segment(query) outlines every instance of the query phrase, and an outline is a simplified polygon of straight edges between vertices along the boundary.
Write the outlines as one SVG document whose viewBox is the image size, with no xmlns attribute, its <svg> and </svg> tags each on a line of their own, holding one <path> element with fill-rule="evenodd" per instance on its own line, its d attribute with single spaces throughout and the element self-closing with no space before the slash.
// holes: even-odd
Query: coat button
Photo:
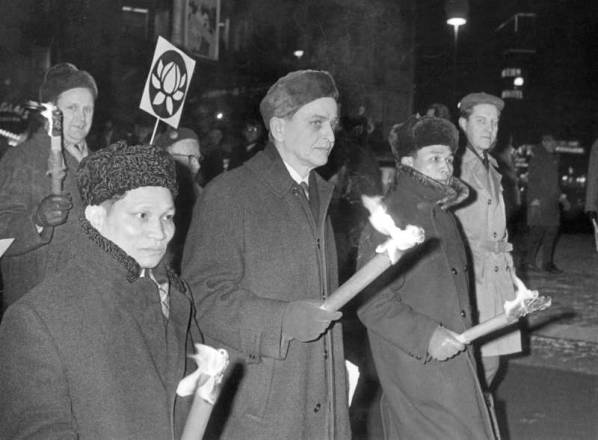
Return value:
<svg viewBox="0 0 598 440">
<path fill-rule="evenodd" d="M 493 238 L 497 238 L 497 234 L 495 231 L 493 234 Z"/>
<path fill-rule="evenodd" d="M 499 271 L 499 267 L 497 266 L 495 266 L 494 269 L 495 272 L 498 272 Z"/>
<path fill-rule="evenodd" d="M 451 267 L 451 272 L 453 275 L 457 275 L 458 273 L 457 269 L 453 267 L 452 269 Z"/>
<path fill-rule="evenodd" d="M 460 312 L 460 316 L 463 318 L 467 317 L 466 316 L 466 314 L 465 310 L 461 310 Z"/>
<path fill-rule="evenodd" d="M 320 403 L 316 403 L 316 404 L 313 409 L 314 413 L 318 413 L 319 412 L 321 408 L 321 404 Z"/>
<path fill-rule="evenodd" d="M 488 199 L 487 203 L 489 204 L 487 205 L 491 205 L 492 203 L 492 199 Z"/>
</svg>

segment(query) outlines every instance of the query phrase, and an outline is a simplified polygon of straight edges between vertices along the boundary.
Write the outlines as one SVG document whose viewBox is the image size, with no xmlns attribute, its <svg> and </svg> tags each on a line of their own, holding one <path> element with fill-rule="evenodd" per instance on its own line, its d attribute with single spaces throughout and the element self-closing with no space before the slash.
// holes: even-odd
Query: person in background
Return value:
<svg viewBox="0 0 598 440">
<path fill-rule="evenodd" d="M 69 258 L 69 242 L 77 225 L 81 201 L 75 184 L 74 173 L 79 163 L 90 152 L 85 139 L 91 129 L 95 103 L 98 93 L 96 82 L 90 74 L 68 63 L 62 63 L 53 66 L 47 71 L 39 91 L 40 102 L 52 102 L 61 110 L 63 121 L 63 154 L 66 166 L 66 176 L 63 182 L 63 194 L 50 194 L 50 180 L 47 175 L 50 138 L 44 128 L 39 127 L 27 141 L 7 152 L 0 162 L 0 237 L 16 239 L 2 258 L 2 272 L 4 285 L 3 302 L 5 308 L 41 281 L 46 275 L 60 270 Z"/>
<path fill-rule="evenodd" d="M 541 270 L 553 274 L 558 274 L 562 272 L 554 263 L 553 257 L 560 224 L 560 204 L 567 210 L 569 205 L 566 195 L 561 192 L 559 174 L 559 159 L 556 153 L 556 142 L 554 136 L 549 131 L 543 131 L 540 144 L 533 147 L 528 169 L 527 196 L 527 223 L 528 227 L 527 242 L 523 270 L 530 272 Z M 542 262 L 540 268 L 536 265 L 537 254 L 540 247 L 542 248 Z"/>
<path fill-rule="evenodd" d="M 189 356 L 193 350 L 193 343 L 203 342 L 195 318 L 191 296 L 185 284 L 163 265 L 163 257 L 174 232 L 174 198 L 177 194 L 174 160 L 163 150 L 147 145 L 114 144 L 82 159 L 76 177 L 83 204 L 83 213 L 71 238 L 72 255 L 59 273 L 48 274 L 41 283 L 8 308 L 0 327 L 0 439 L 44 438 L 160 440 L 180 437 L 191 401 L 175 394 L 178 383 L 196 366 Z"/>
<path fill-rule="evenodd" d="M 264 128 L 262 123 L 255 119 L 248 119 L 243 126 L 242 133 L 243 141 L 239 148 L 238 155 L 234 162 L 233 166 L 239 166 L 251 158 L 258 152 L 264 149 L 265 145 L 264 138 Z"/>
<path fill-rule="evenodd" d="M 265 126 L 269 128 L 270 140 L 265 149 L 239 167 L 215 178 L 206 188 L 195 208 L 183 255 L 182 276 L 190 282 L 206 341 L 219 341 L 230 354 L 233 373 L 228 382 L 237 386 L 228 393 L 229 401 L 221 408 L 223 420 L 221 439 L 331 439 L 349 439 L 351 435 L 349 423 L 342 329 L 337 321 L 342 314 L 321 309 L 320 304 L 337 285 L 337 271 L 334 238 L 327 212 L 334 188 L 313 170 L 326 163 L 335 141 L 334 130 L 338 120 L 338 91 L 331 75 L 323 71 L 303 70 L 292 72 L 281 78 L 269 89 L 260 106 Z"/>
<path fill-rule="evenodd" d="M 432 103 L 426 110 L 425 115 L 438 117 L 446 119 L 450 121 L 451 119 L 451 115 L 449 110 L 447 106 L 441 103 Z"/>
<path fill-rule="evenodd" d="M 203 189 L 198 182 L 198 178 L 201 167 L 202 157 L 198 138 L 194 131 L 184 126 L 176 130 L 168 130 L 157 138 L 156 145 L 169 153 L 175 159 L 177 182 L 179 191 L 175 201 L 176 212 L 174 220 L 176 227 L 175 234 L 169 245 L 167 260 L 176 273 L 180 275 L 180 265 L 185 241 L 191 220 L 193 209 L 196 199 L 200 196 Z"/>
<path fill-rule="evenodd" d="M 458 146 L 458 130 L 449 120 L 425 115 L 419 119 L 412 117 L 398 128 L 405 133 L 398 136 L 392 146 L 397 168 L 396 178 L 384 201 L 397 226 L 416 225 L 424 229 L 427 243 L 415 249 L 405 256 L 410 262 L 384 275 L 366 294 L 368 298 L 358 311 L 358 316 L 367 328 L 372 354 L 382 389 L 380 406 L 385 439 L 470 440 L 495 439 L 494 427 L 477 374 L 476 362 L 472 348 L 464 345 L 457 336 L 472 325 L 467 257 L 465 248 L 453 209 L 468 196 L 468 188 L 453 176 L 453 156 Z M 363 266 L 376 254 L 376 247 L 388 239 L 367 224 L 360 244 L 358 265 Z"/>
<path fill-rule="evenodd" d="M 466 146 L 460 162 L 460 179 L 468 185 L 472 193 L 470 199 L 455 211 L 461 223 L 471 255 L 475 284 L 475 297 L 477 309 L 477 321 L 482 322 L 504 312 L 504 302 L 515 298 L 515 272 L 507 228 L 505 206 L 501 185 L 501 177 L 497 169 L 498 164 L 489 152 L 496 142 L 501 111 L 504 107 L 504 101 L 496 96 L 481 92 L 466 95 L 459 104 L 459 125 L 466 138 Z M 489 401 L 492 402 L 491 390 L 493 381 L 499 369 L 501 356 L 521 352 L 521 337 L 519 329 L 514 329 L 480 346 L 481 358 Z"/>
</svg>

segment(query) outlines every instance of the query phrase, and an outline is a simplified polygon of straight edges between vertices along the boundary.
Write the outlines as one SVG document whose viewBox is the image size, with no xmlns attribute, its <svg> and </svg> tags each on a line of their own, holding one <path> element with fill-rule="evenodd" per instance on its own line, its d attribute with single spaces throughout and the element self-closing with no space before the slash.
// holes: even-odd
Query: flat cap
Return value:
<svg viewBox="0 0 598 440">
<path fill-rule="evenodd" d="M 410 155 L 422 148 L 434 145 L 445 145 L 449 147 L 453 153 L 457 150 L 458 144 L 458 131 L 454 124 L 447 119 L 433 116 L 428 116 L 418 117 L 418 115 L 412 115 L 407 120 L 400 124 L 393 126 L 389 140 L 395 161 L 399 161 L 402 157 Z"/>
<path fill-rule="evenodd" d="M 269 129 L 269 122 L 272 117 L 285 117 L 291 115 L 304 105 L 319 98 L 328 97 L 338 100 L 339 93 L 334 80 L 328 72 L 316 70 L 300 70 L 292 72 L 281 78 L 270 88 L 260 103 L 260 111 L 266 128 Z"/>
<path fill-rule="evenodd" d="M 171 191 L 173 198 L 177 195 L 176 173 L 174 159 L 165 150 L 152 145 L 143 144 L 139 145 L 128 145 L 124 142 L 117 142 L 91 154 L 81 161 L 76 173 L 77 183 L 84 205 L 98 205 L 105 201 L 134 189 L 149 186 L 157 186 L 164 187 Z"/>
<path fill-rule="evenodd" d="M 503 100 L 496 96 L 482 92 L 477 92 L 475 93 L 471 93 L 462 98 L 458 105 L 460 112 L 465 112 L 471 109 L 476 105 L 481 104 L 490 104 L 495 106 L 500 113 L 503 109 L 505 104 Z"/>
<path fill-rule="evenodd" d="M 45 73 L 44 80 L 39 89 L 39 96 L 40 102 L 55 102 L 62 93 L 68 90 L 76 88 L 85 88 L 89 89 L 95 101 L 98 94 L 98 89 L 95 80 L 88 72 L 80 70 L 74 65 L 70 63 L 60 63 L 50 67 Z"/>
</svg>

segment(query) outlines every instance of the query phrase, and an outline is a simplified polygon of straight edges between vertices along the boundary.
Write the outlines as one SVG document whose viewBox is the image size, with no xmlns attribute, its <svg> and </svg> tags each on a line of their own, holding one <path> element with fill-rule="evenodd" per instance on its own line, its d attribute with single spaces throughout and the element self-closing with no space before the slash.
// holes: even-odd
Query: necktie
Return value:
<svg viewBox="0 0 598 440">
<path fill-rule="evenodd" d="M 151 270 L 143 269 L 140 277 L 146 277 L 149 273 L 149 277 L 154 283 L 158 289 L 160 298 L 162 313 L 167 320 L 169 317 L 169 287 L 168 282 L 163 283 L 159 283 L 155 278 Z"/>
<path fill-rule="evenodd" d="M 485 151 L 484 150 L 482 161 L 486 169 L 490 168 L 489 167 L 489 162 L 488 153 Z"/>
<path fill-rule="evenodd" d="M 304 181 L 303 181 L 299 183 L 307 199 L 309 200 L 309 188 L 308 184 Z"/>
</svg>

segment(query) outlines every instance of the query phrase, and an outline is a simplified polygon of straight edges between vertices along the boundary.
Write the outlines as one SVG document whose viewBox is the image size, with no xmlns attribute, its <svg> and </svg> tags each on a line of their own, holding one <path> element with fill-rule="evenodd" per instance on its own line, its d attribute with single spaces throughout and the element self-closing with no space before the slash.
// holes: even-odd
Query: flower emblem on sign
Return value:
<svg viewBox="0 0 598 440">
<path fill-rule="evenodd" d="M 179 54 L 173 51 L 167 51 L 160 57 L 152 70 L 151 77 L 151 101 L 152 107 L 157 114 L 164 118 L 168 118 L 174 115 L 179 109 L 183 103 L 187 86 L 187 82 L 188 78 L 184 61 Z"/>
</svg>

